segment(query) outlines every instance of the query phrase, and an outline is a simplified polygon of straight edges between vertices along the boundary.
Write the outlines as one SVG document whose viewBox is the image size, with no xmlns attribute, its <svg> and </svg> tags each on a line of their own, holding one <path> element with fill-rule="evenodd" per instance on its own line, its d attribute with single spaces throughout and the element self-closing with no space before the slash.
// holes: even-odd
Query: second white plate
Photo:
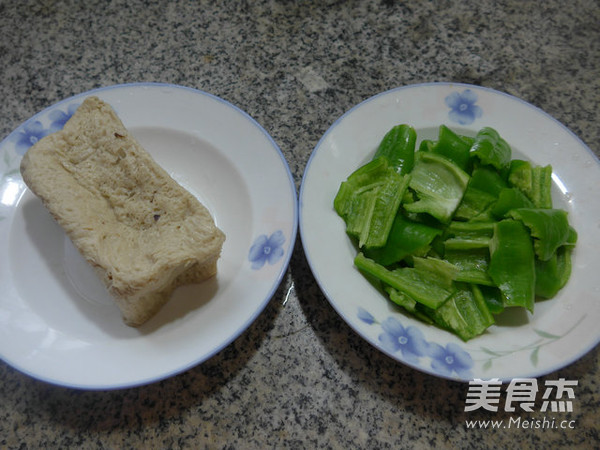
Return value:
<svg viewBox="0 0 600 450">
<path fill-rule="evenodd" d="M 600 164 L 591 151 L 569 130 L 538 108 L 509 95 L 476 86 L 445 83 L 434 83 L 401 87 L 375 96 L 354 107 L 333 124 L 316 146 L 305 170 L 300 195 L 300 230 L 305 253 L 318 283 L 331 304 L 346 322 L 369 343 L 396 360 L 433 375 L 465 381 L 475 378 L 497 378 L 505 380 L 517 377 L 536 377 L 570 364 L 600 342 L 600 289 L 596 280 L 600 257 L 595 246 L 600 240 L 600 203 L 596 200 L 600 187 Z M 444 124 L 461 134 L 474 135 L 482 126 L 494 127 L 513 148 L 513 158 L 527 158 L 539 165 L 551 164 L 554 170 L 553 196 L 555 205 L 568 211 L 571 223 L 578 233 L 578 243 L 573 255 L 573 271 L 567 286 L 553 299 L 537 303 L 534 315 L 518 314 L 510 317 L 506 314 L 483 335 L 466 343 L 446 331 L 427 325 L 404 314 L 377 291 L 352 265 L 356 250 L 345 233 L 345 225 L 333 210 L 333 200 L 342 181 L 357 168 L 369 160 L 386 132 L 394 126 L 403 123 L 414 126 L 420 139 L 437 139 L 439 125 Z"/>
</svg>

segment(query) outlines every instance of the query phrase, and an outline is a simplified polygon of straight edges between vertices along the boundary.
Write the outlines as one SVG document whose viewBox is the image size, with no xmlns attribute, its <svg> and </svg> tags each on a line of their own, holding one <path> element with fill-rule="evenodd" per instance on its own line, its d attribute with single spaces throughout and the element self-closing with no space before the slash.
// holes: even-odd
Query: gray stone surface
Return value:
<svg viewBox="0 0 600 450">
<path fill-rule="evenodd" d="M 253 116 L 271 135 L 285 155 L 298 188 L 310 153 L 328 127 L 349 108 L 374 94 L 398 86 L 420 82 L 451 81 L 478 84 L 516 95 L 549 113 L 579 136 L 596 155 L 600 155 L 600 5 L 596 0 L 549 1 L 305 1 L 277 0 L 208 2 L 168 1 L 0 1 L 0 140 L 38 111 L 64 98 L 98 87 L 130 82 L 151 81 L 173 83 L 200 89 L 224 98 Z M 47 384 L 28 377 L 0 361 L 0 448 L 431 448 L 597 448 L 600 440 L 597 416 L 600 397 L 598 347 L 570 366 L 541 379 L 578 379 L 575 412 L 568 414 L 576 429 L 465 429 L 465 419 L 510 419 L 515 413 L 464 412 L 467 385 L 434 378 L 391 360 L 358 337 L 331 308 L 313 278 L 298 241 L 285 279 L 264 312 L 237 340 L 205 363 L 175 377 L 146 386 L 107 392 L 79 391 Z"/>
</svg>

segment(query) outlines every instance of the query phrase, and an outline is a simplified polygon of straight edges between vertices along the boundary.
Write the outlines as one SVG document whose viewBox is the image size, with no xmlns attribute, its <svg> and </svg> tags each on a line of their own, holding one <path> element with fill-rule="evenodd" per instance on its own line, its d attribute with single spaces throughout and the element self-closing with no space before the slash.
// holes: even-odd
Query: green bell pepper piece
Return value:
<svg viewBox="0 0 600 450">
<path fill-rule="evenodd" d="M 569 236 L 565 245 L 571 247 L 575 246 L 575 245 L 577 241 L 578 235 L 575 229 L 571 226 L 569 226 Z"/>
<path fill-rule="evenodd" d="M 471 174 L 471 177 L 464 196 L 454 216 L 454 219 L 467 220 L 488 221 L 493 219 L 492 211 L 501 191 L 506 188 L 506 183 L 497 170 L 491 168 L 486 166 L 482 166 L 474 169 Z"/>
<path fill-rule="evenodd" d="M 484 300 L 489 310 L 493 314 L 501 314 L 504 310 L 504 306 L 501 293 L 499 289 L 495 286 L 489 286 L 481 284 L 472 284 L 474 294 L 482 297 Z"/>
<path fill-rule="evenodd" d="M 537 296 L 545 298 L 552 298 L 566 285 L 571 273 L 571 247 L 563 246 L 558 249 L 548 260 L 544 261 L 537 259 L 535 263 L 536 275 L 535 292 Z"/>
<path fill-rule="evenodd" d="M 408 186 L 416 192 L 418 200 L 412 203 L 403 205 L 406 211 L 416 213 L 427 213 L 444 223 L 450 221 L 464 194 L 470 176 L 449 160 L 442 156 L 431 152 L 418 152 L 415 165 L 411 173 L 411 179 Z"/>
<path fill-rule="evenodd" d="M 387 285 L 383 288 L 388 295 L 391 301 L 400 306 L 409 312 L 414 314 L 416 312 L 416 308 L 417 302 L 402 292 Z"/>
<path fill-rule="evenodd" d="M 408 173 L 412 170 L 414 163 L 416 140 L 417 136 L 414 128 L 408 125 L 402 124 L 394 127 L 384 136 L 373 158 L 383 157 L 387 158 L 390 166 L 396 169 L 396 171 L 403 175 Z"/>
<path fill-rule="evenodd" d="M 388 236 L 386 244 L 380 248 L 366 249 L 364 252 L 366 256 L 385 266 L 398 262 L 410 255 L 423 253 L 427 251 L 433 239 L 442 233 L 441 229 L 433 227 L 407 219 L 400 211 L 395 218 Z"/>
<path fill-rule="evenodd" d="M 434 309 L 441 305 L 444 301 L 452 295 L 455 289 L 446 283 L 444 278 L 435 273 L 426 270 L 407 267 L 390 270 L 363 255 L 363 253 L 358 253 L 354 260 L 356 267 L 361 271 L 379 280 L 384 284 L 389 286 L 405 294 L 416 301 Z"/>
<path fill-rule="evenodd" d="M 378 247 L 384 246 L 408 183 L 408 177 L 404 177 L 397 173 L 394 168 L 390 167 L 386 157 L 378 157 L 356 170 L 341 184 L 334 200 L 334 209 L 345 220 L 347 234 L 359 240 L 359 246 Z"/>
<path fill-rule="evenodd" d="M 481 334 L 490 326 L 495 323 L 493 315 L 491 314 L 483 297 L 479 295 L 475 295 L 474 291 L 469 285 L 459 284 L 459 287 L 451 297 L 438 308 L 434 311 L 430 312 L 433 320 L 441 326 L 448 329 L 458 335 L 462 340 L 467 341 Z"/>
<path fill-rule="evenodd" d="M 373 208 L 370 212 L 370 217 L 368 231 L 359 242 L 359 247 L 373 248 L 382 247 L 386 244 L 394 219 L 396 216 L 403 196 L 408 184 L 409 177 L 404 177 L 392 170 L 390 170 L 384 179 L 382 186 L 378 189 Z"/>
<path fill-rule="evenodd" d="M 389 166 L 386 158 L 377 158 L 365 164 L 356 170 L 343 182 L 342 182 L 334 200 L 334 208 L 338 214 L 345 220 L 351 209 L 354 201 L 352 197 L 357 194 L 356 193 L 380 182 L 380 178 L 388 172 Z"/>
<path fill-rule="evenodd" d="M 413 257 L 414 269 L 429 274 L 434 277 L 443 285 L 448 287 L 452 286 L 453 281 L 455 280 L 458 272 L 458 268 L 446 260 L 432 257 Z"/>
<path fill-rule="evenodd" d="M 536 208 L 552 208 L 551 188 L 552 182 L 551 178 L 552 174 L 552 168 L 550 165 L 544 166 L 532 166 L 530 162 L 521 160 L 513 160 L 510 164 L 510 168 L 508 176 L 508 181 L 510 186 L 520 189 L 530 200 Z"/>
<path fill-rule="evenodd" d="M 504 188 L 499 193 L 497 200 L 491 209 L 492 216 L 498 219 L 504 218 L 509 211 L 518 208 L 528 208 L 533 207 L 533 203 L 528 198 L 519 188 Z"/>
<path fill-rule="evenodd" d="M 488 272 L 493 281 L 499 288 L 502 294 L 504 306 L 521 306 L 533 312 L 535 297 L 535 255 L 529 232 L 521 221 L 506 219 L 494 224 L 494 234 L 490 242 L 490 262 Z"/>
<path fill-rule="evenodd" d="M 454 215 L 453 219 L 464 220 L 471 220 L 484 221 L 489 220 L 491 216 L 488 210 L 490 209 L 497 199 L 496 197 L 486 192 L 468 185 L 464 195 Z"/>
<path fill-rule="evenodd" d="M 379 190 L 380 184 L 374 184 L 358 190 L 354 193 L 345 206 L 347 213 L 345 220 L 346 224 L 346 230 L 347 234 L 360 242 L 365 241 L 369 231 L 370 222 Z"/>
<path fill-rule="evenodd" d="M 512 154 L 511 149 L 507 142 L 499 135 L 497 131 L 489 127 L 483 127 L 477 134 L 470 150 L 471 157 L 479 160 L 483 165 L 490 165 L 499 170 L 510 164 Z"/>
<path fill-rule="evenodd" d="M 471 178 L 469 182 L 469 186 L 489 194 L 497 198 L 502 190 L 507 187 L 506 181 L 502 177 L 498 171 L 484 166 L 473 169 L 471 174 Z"/>
<path fill-rule="evenodd" d="M 510 163 L 507 179 L 509 185 L 518 189 L 522 192 L 529 198 L 532 187 L 532 167 L 529 161 L 514 159 Z"/>
<path fill-rule="evenodd" d="M 431 150 L 435 153 L 444 156 L 455 164 L 464 171 L 468 170 L 470 158 L 470 143 L 466 141 L 459 135 L 455 133 L 445 125 L 441 125 L 439 128 L 439 132 L 438 139 Z"/>
<path fill-rule="evenodd" d="M 466 250 L 446 250 L 444 257 L 447 261 L 459 269 L 458 273 L 455 277 L 456 281 L 465 282 L 481 285 L 494 286 L 494 283 L 488 273 L 489 263 L 489 251 L 487 247 L 485 248 L 478 248 Z"/>
<path fill-rule="evenodd" d="M 418 151 L 421 152 L 428 152 L 432 151 L 436 144 L 436 141 L 435 141 L 428 139 L 423 139 L 420 144 Z"/>
<path fill-rule="evenodd" d="M 566 211 L 557 209 L 525 208 L 510 210 L 508 215 L 513 218 L 522 221 L 525 226 L 529 229 L 531 235 L 534 239 L 534 249 L 537 257 L 544 262 L 550 259 L 557 249 L 561 246 L 567 243 L 571 234 L 571 228 L 569 224 Z"/>
<path fill-rule="evenodd" d="M 401 307 L 420 320 L 424 322 L 429 324 L 433 324 L 433 320 L 427 315 L 420 311 L 419 306 L 420 304 L 406 294 L 388 286 L 387 285 L 384 289 L 388 295 L 389 298 L 392 302 Z"/>
<path fill-rule="evenodd" d="M 535 206 L 539 208 L 552 208 L 551 186 L 552 184 L 552 167 L 548 165 L 546 166 L 536 166 L 532 168 L 532 197 L 531 199 Z"/>
<path fill-rule="evenodd" d="M 444 244 L 445 250 L 465 250 L 481 248 L 488 248 L 494 231 L 494 222 L 468 222 L 452 221 L 445 230 L 444 237 L 445 237 Z"/>
</svg>

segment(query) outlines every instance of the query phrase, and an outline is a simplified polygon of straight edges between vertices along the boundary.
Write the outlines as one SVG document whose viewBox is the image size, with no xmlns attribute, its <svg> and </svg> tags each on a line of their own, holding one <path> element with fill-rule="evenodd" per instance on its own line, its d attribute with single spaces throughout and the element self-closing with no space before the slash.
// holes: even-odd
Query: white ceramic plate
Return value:
<svg viewBox="0 0 600 450">
<path fill-rule="evenodd" d="M 37 114 L 8 136 L 0 146 L 0 355 L 7 363 L 32 376 L 59 385 L 90 389 L 120 388 L 148 383 L 176 374 L 204 361 L 229 344 L 247 328 L 265 307 L 280 283 L 289 262 L 297 231 L 297 196 L 289 168 L 280 150 L 264 129 L 244 112 L 224 100 L 197 90 L 166 84 L 129 84 L 94 90 L 65 100 Z M 124 325 L 118 310 L 92 271 L 39 201 L 25 186 L 19 174 L 19 160 L 31 143 L 51 131 L 60 128 L 85 97 L 94 94 L 111 104 L 126 126 L 165 169 L 207 207 L 227 237 L 218 266 L 218 277 L 204 283 L 178 289 L 171 300 L 154 318 L 137 330 Z"/>
<path fill-rule="evenodd" d="M 354 107 L 333 124 L 316 146 L 304 173 L 300 196 L 300 231 L 305 252 L 312 270 L 322 290 L 336 311 L 364 339 L 393 358 L 422 371 L 442 377 L 467 381 L 474 378 L 507 380 L 517 377 L 536 377 L 568 365 L 596 346 L 600 340 L 600 288 L 597 282 L 600 259 L 596 246 L 600 239 L 600 204 L 596 198 L 600 189 L 600 164 L 591 151 L 569 130 L 541 110 L 512 96 L 481 87 L 457 84 L 434 83 L 401 87 L 375 96 Z M 461 134 L 473 135 L 484 126 L 494 127 L 513 147 L 513 158 L 527 158 L 537 164 L 553 166 L 553 197 L 555 206 L 568 211 L 571 223 L 578 232 L 578 243 L 573 255 L 573 271 L 567 286 L 552 300 L 537 303 L 533 316 L 519 312 L 510 317 L 506 314 L 483 335 L 465 343 L 453 335 L 403 314 L 373 288 L 353 265 L 355 250 L 345 233 L 345 225 L 333 210 L 333 200 L 341 182 L 353 171 L 370 159 L 385 133 L 393 126 L 402 123 L 412 124 L 416 129 L 419 139 L 436 139 L 440 124 L 445 124 Z"/>
</svg>

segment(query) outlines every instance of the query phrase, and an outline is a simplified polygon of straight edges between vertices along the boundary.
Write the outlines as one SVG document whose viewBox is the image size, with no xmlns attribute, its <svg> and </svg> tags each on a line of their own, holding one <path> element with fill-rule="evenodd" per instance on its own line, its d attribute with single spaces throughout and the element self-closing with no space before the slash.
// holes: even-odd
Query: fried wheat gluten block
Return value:
<svg viewBox="0 0 600 450">
<path fill-rule="evenodd" d="M 62 130 L 45 137 L 28 150 L 21 163 L 21 174 L 26 184 L 42 202 L 88 262 L 93 266 L 119 307 L 126 324 L 136 328 L 156 314 L 169 299 L 174 289 L 181 284 L 200 282 L 216 274 L 217 266 L 225 236 L 216 226 L 208 210 L 191 194 L 181 186 L 160 167 L 127 130 L 111 107 L 96 97 L 87 97 Z"/>
</svg>

